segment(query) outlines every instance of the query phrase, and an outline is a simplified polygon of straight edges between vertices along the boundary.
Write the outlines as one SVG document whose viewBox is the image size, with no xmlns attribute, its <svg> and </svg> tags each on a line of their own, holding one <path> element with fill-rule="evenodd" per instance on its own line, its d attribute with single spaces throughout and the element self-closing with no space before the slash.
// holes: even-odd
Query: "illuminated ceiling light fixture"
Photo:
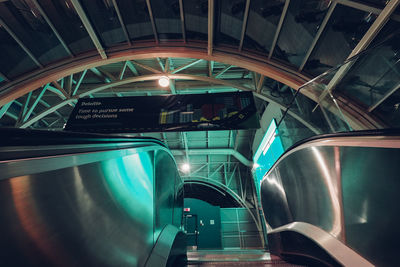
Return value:
<svg viewBox="0 0 400 267">
<path fill-rule="evenodd" d="M 170 83 L 169 78 L 165 76 L 163 76 L 159 78 L 158 82 L 161 87 L 168 87 Z"/>
<path fill-rule="evenodd" d="M 185 173 L 188 173 L 190 170 L 190 165 L 187 163 L 185 163 L 181 165 L 181 171 Z"/>
</svg>

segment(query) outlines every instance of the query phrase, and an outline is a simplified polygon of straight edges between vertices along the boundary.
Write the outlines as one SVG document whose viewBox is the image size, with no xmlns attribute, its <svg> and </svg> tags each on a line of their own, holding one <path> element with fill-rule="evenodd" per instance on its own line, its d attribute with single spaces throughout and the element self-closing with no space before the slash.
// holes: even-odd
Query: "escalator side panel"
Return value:
<svg viewBox="0 0 400 267">
<path fill-rule="evenodd" d="M 398 226 L 400 219 L 400 206 L 398 205 L 400 197 L 399 191 L 400 187 L 400 154 L 397 149 L 379 148 L 366 148 L 344 147 L 340 150 L 341 156 L 342 178 L 342 184 L 346 240 L 347 244 L 357 250 L 359 253 L 372 260 L 379 266 L 393 266 L 398 265 L 398 252 L 400 235 L 398 230 Z"/>
<path fill-rule="evenodd" d="M 313 141 L 311 145 L 303 144 L 299 147 L 282 156 L 271 171 L 264 177 L 261 187 L 261 199 L 264 216 L 273 229 L 279 228 L 279 231 L 295 231 L 290 225 L 297 222 L 301 225 L 309 224 L 323 230 L 326 234 L 339 241 L 339 245 L 355 257 L 361 256 L 372 264 L 380 266 L 393 266 L 397 264 L 398 256 L 397 244 L 400 237 L 397 224 L 400 219 L 400 209 L 398 204 L 400 183 L 399 175 L 400 171 L 400 149 L 396 148 L 369 147 L 368 142 L 376 146 L 381 139 L 368 138 L 356 140 L 358 145 L 351 146 L 354 138 L 350 140 L 340 139 L 344 145 L 330 146 L 323 141 Z M 288 246 L 279 242 L 285 242 L 276 237 L 277 231 L 272 231 L 275 236 L 271 242 L 278 252 Z M 346 247 L 359 254 L 351 253 Z"/>
<path fill-rule="evenodd" d="M 183 205 L 176 200 L 174 177 L 164 176 L 155 177 L 155 153 L 165 152 L 164 161 L 169 161 L 165 167 L 176 171 L 176 165 L 171 156 L 163 146 L 140 148 L 76 154 L 21 160 L 17 161 L 22 170 L 31 170 L 26 175 L 10 176 L 10 172 L 15 173 L 12 168 L 16 162 L 4 161 L 0 162 L 0 230 L 0 266 L 7 266 L 136 266 L 143 266 L 148 258 L 159 235 L 154 229 L 155 212 L 153 203 L 157 203 L 155 199 L 166 198 L 168 204 L 160 218 L 168 218 L 160 223 L 160 228 L 173 223 L 173 209 Z M 154 197 L 156 180 L 159 185 L 169 185 L 169 189 L 165 191 L 159 189 L 157 198 Z M 35 166 L 39 161 L 41 168 Z"/>
</svg>

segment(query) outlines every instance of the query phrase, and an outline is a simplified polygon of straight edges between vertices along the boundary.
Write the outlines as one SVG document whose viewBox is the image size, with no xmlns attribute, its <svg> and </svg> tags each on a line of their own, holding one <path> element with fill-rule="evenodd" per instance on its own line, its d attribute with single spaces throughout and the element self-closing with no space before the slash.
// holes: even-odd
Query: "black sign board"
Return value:
<svg viewBox="0 0 400 267">
<path fill-rule="evenodd" d="M 234 92 L 232 93 L 202 94 L 155 96 L 125 97 L 99 98 L 88 98 L 80 99 L 71 114 L 64 130 L 82 132 L 115 133 L 177 131 L 218 130 L 259 128 L 259 122 L 252 92 Z"/>
</svg>

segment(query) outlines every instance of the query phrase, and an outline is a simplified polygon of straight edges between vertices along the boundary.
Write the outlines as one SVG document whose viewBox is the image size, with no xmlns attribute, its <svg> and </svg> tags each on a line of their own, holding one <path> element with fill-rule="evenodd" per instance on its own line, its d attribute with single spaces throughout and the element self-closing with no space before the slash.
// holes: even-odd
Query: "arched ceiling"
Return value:
<svg viewBox="0 0 400 267">
<path fill-rule="evenodd" d="M 83 97 L 123 96 L 186 93 L 197 93 L 248 90 L 254 91 L 260 112 L 270 103 L 275 103 L 280 109 L 285 109 L 295 91 L 305 82 L 342 62 L 352 55 L 367 48 L 398 28 L 400 19 L 397 0 L 366 0 L 360 1 L 326 0 L 154 0 L 0 0 L 0 125 L 8 126 L 61 129 L 78 98 Z M 160 133 L 154 136 L 164 140 L 174 149 L 207 148 L 233 148 L 250 158 L 254 130 L 244 131 L 173 133 Z M 154 81 L 165 73 L 174 81 L 168 90 L 160 89 Z M 291 114 L 308 128 L 315 132 L 315 127 L 299 115 Z M 210 157 L 214 157 L 216 161 L 226 161 L 230 156 L 213 155 L 205 160 L 210 163 Z M 319 95 L 304 91 L 309 98 L 318 101 Z M 334 83 L 339 83 L 343 76 L 337 76 Z"/>
</svg>

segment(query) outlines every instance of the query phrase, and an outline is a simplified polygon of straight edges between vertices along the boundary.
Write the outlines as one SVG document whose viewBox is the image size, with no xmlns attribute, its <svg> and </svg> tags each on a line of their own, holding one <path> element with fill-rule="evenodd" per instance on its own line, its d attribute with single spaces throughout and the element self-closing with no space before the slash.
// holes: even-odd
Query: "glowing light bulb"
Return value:
<svg viewBox="0 0 400 267">
<path fill-rule="evenodd" d="M 184 163 L 183 165 L 182 163 L 181 170 L 181 171 L 186 173 L 190 171 L 190 165 L 188 163 Z"/>
<path fill-rule="evenodd" d="M 165 76 L 161 76 L 163 77 L 160 77 L 158 82 L 161 87 L 165 87 L 169 86 L 169 78 Z"/>
</svg>

